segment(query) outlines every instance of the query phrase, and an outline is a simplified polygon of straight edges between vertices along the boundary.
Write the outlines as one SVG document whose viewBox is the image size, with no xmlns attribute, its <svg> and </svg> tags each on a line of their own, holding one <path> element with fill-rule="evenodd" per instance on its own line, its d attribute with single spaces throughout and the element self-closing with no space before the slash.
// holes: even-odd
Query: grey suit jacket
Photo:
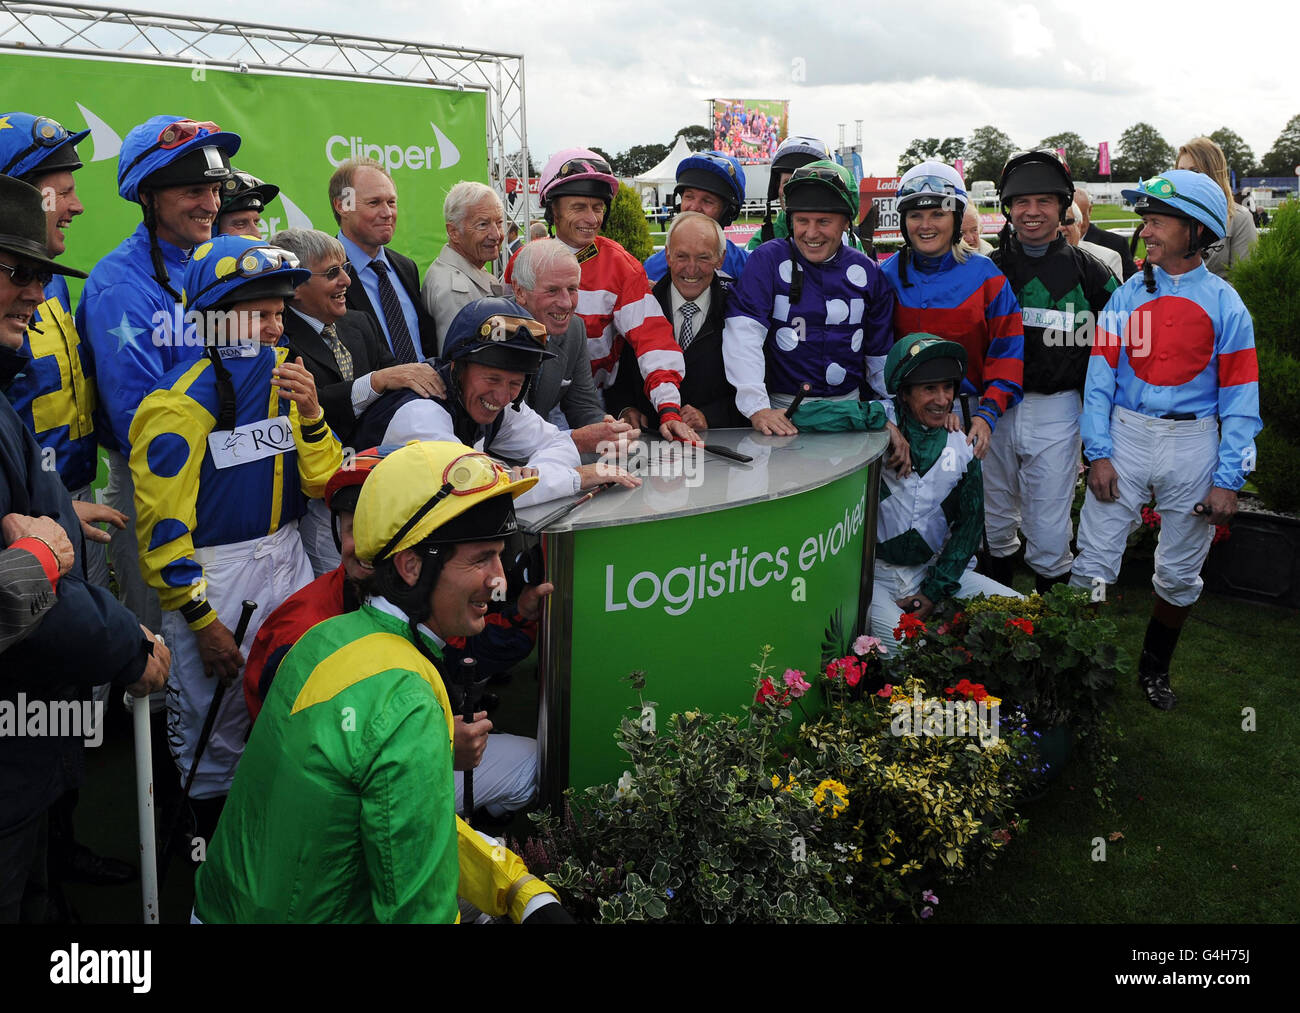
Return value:
<svg viewBox="0 0 1300 1013">
<path fill-rule="evenodd" d="M 493 296 L 511 295 L 511 289 L 478 265 L 472 264 L 447 244 L 441 250 L 426 272 L 420 292 L 423 306 L 433 320 L 436 327 L 439 356 L 449 327 L 459 310 L 472 301 Z"/>
<path fill-rule="evenodd" d="M 600 422 L 605 414 L 603 402 L 595 387 L 588 352 L 588 341 L 583 320 L 575 312 L 564 335 L 548 338 L 547 349 L 555 353 L 555 358 L 545 360 L 530 389 L 526 401 L 542 418 L 547 418 L 556 405 L 560 406 L 570 427 L 574 429 Z"/>
<path fill-rule="evenodd" d="M 54 605 L 57 599 L 41 564 L 33 554 L 21 548 L 0 550 L 0 652 L 30 633 Z"/>
</svg>

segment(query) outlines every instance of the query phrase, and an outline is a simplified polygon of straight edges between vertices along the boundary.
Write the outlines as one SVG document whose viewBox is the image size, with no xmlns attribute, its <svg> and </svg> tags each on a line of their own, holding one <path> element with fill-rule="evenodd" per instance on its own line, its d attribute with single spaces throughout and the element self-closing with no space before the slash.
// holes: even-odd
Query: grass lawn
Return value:
<svg viewBox="0 0 1300 1013">
<path fill-rule="evenodd" d="M 1295 843 L 1300 822 L 1300 727 L 1294 700 L 1300 633 L 1296 612 L 1207 595 L 1192 613 L 1174 659 L 1171 682 L 1180 699 L 1177 708 L 1167 714 L 1150 707 L 1132 677 L 1119 685 L 1115 717 L 1123 737 L 1116 740 L 1118 786 L 1112 811 L 1101 811 L 1093 800 L 1088 775 L 1078 762 L 1070 762 L 1046 799 L 1025 809 L 1027 833 L 1009 846 L 992 870 L 972 885 L 944 890 L 934 919 L 957 923 L 1127 923 L 1294 923 L 1300 916 L 1300 861 Z M 1123 643 L 1136 660 L 1150 612 L 1150 589 L 1134 585 L 1117 589 L 1109 607 Z M 1256 731 L 1243 731 L 1245 707 L 1254 708 Z M 1093 861 L 1096 838 L 1106 838 L 1105 861 Z"/>
</svg>

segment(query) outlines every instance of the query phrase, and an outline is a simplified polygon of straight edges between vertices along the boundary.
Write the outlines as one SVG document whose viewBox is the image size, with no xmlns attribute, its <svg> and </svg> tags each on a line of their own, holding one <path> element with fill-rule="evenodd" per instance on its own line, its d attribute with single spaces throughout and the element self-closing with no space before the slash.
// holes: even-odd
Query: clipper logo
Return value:
<svg viewBox="0 0 1300 1013">
<path fill-rule="evenodd" d="M 370 158 L 382 163 L 389 172 L 399 168 L 418 169 L 447 169 L 460 161 L 460 151 L 435 124 L 429 122 L 436 142 L 430 145 L 385 143 L 374 143 L 361 136 L 332 135 L 326 142 L 325 151 L 327 160 L 336 168 L 349 158 Z"/>
</svg>

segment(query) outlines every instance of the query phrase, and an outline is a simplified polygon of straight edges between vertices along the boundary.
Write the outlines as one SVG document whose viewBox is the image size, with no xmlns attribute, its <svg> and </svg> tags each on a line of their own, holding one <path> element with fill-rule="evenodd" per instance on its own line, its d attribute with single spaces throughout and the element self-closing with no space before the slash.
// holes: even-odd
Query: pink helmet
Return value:
<svg viewBox="0 0 1300 1013">
<path fill-rule="evenodd" d="M 606 160 L 588 149 L 575 148 L 561 150 L 549 159 L 540 175 L 539 194 L 543 206 L 548 205 L 555 197 L 568 195 L 599 197 L 608 204 L 617 195 L 619 184 Z"/>
</svg>

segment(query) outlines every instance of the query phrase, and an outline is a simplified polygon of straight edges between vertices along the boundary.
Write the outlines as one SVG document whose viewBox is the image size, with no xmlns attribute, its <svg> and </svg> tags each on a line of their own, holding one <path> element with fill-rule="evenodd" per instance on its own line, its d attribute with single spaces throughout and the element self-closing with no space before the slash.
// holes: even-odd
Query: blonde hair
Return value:
<svg viewBox="0 0 1300 1013">
<path fill-rule="evenodd" d="M 1208 136 L 1195 137 L 1179 147 L 1176 162 L 1185 155 L 1193 162 L 1193 170 L 1211 177 L 1224 192 L 1227 204 L 1227 219 L 1230 224 L 1234 213 L 1234 198 L 1230 188 L 1230 179 L 1226 158 L 1220 146 Z"/>
</svg>

